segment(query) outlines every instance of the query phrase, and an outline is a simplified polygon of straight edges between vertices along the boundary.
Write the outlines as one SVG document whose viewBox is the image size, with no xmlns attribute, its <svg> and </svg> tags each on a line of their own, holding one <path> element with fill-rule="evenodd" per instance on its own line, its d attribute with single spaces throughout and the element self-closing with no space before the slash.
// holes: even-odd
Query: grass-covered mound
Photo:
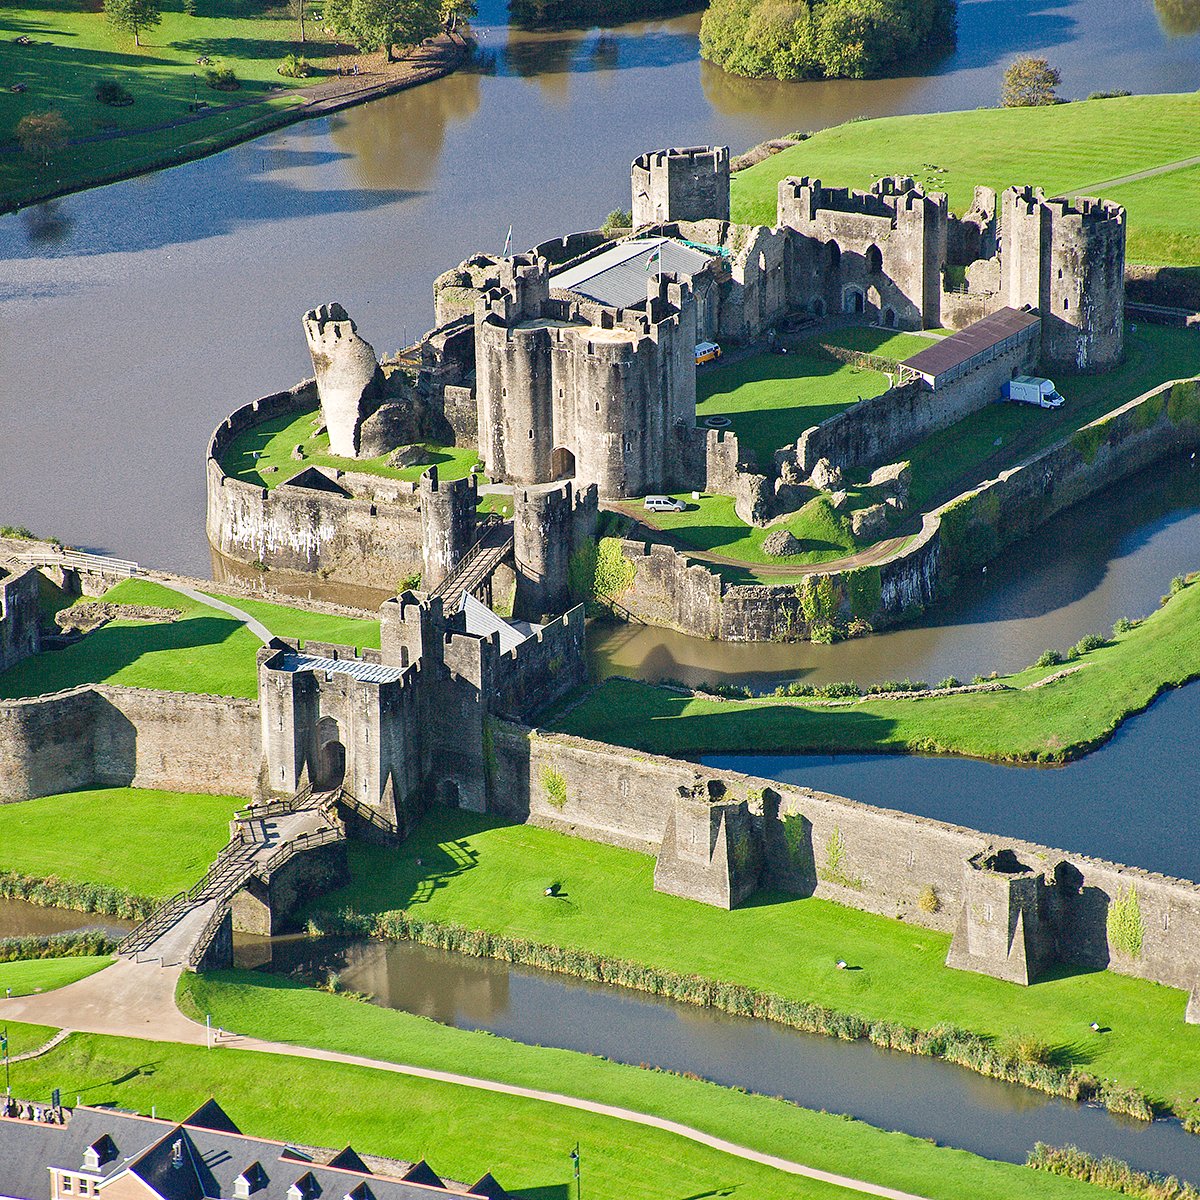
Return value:
<svg viewBox="0 0 1200 1200">
<path fill-rule="evenodd" d="M 14 997 L 55 990 L 87 977 L 110 965 L 113 960 L 108 956 L 80 956 L 55 959 L 38 959 L 0 963 L 0 995 L 10 990 Z M 10 1053 L 15 1054 L 49 1039 L 53 1031 L 45 1027 L 25 1025 L 16 1027 L 28 1033 L 22 1040 L 23 1046 L 10 1045 Z"/>
<path fill-rule="evenodd" d="M 0 806 L 0 872 L 60 880 L 69 885 L 92 885 L 158 901 L 190 886 L 203 876 L 228 840 L 230 817 L 248 801 L 236 797 L 128 788 L 108 788 L 76 791 Z M 87 900 L 83 888 L 75 888 L 75 903 Z"/>
<path fill-rule="evenodd" d="M 743 753 L 750 747 L 781 752 L 835 752 L 906 751 L 953 753 L 995 760 L 1057 762 L 1070 759 L 1105 741 L 1126 717 L 1145 708 L 1161 691 L 1200 677 L 1200 586 L 1193 582 L 1148 618 L 1066 665 L 1079 668 L 1046 686 L 1028 687 L 1063 669 L 1057 666 L 1034 667 L 999 680 L 1004 690 L 952 694 L 915 700 L 866 698 L 828 708 L 810 700 L 769 697 L 732 701 L 708 699 L 632 681 L 609 680 L 555 724 L 560 731 L 659 753 L 692 757 L 710 753 Z"/>
<path fill-rule="evenodd" d="M 330 454 L 328 433 L 323 430 L 319 408 L 299 414 L 286 414 L 247 428 L 232 441 L 221 458 L 221 466 L 230 475 L 271 489 L 311 466 L 316 465 L 343 471 L 350 471 L 415 482 L 430 465 L 437 465 L 440 478 L 447 481 L 465 478 L 479 461 L 478 451 L 472 447 L 423 446 L 422 463 L 402 468 L 390 467 L 387 454 L 367 459 L 346 459 Z M 296 446 L 302 447 L 303 459 L 294 459 L 291 454 Z"/>
<path fill-rule="evenodd" d="M 910 73 L 913 59 L 953 47 L 956 39 L 957 0 L 771 0 L 712 0 L 701 24 L 701 56 L 732 73 L 752 77 L 773 76 L 780 79 L 869 78 L 897 72 Z"/>
<path fill-rule="evenodd" d="M 88 683 L 103 683 L 195 693 L 247 697 L 257 695 L 256 653 L 261 644 L 239 619 L 149 580 L 133 579 L 118 584 L 104 595 L 105 602 L 178 609 L 182 616 L 170 623 L 115 619 L 65 648 L 42 652 L 0 674 L 0 698 L 36 696 Z M 325 615 L 281 605 L 250 601 L 245 611 L 259 618 L 274 635 L 378 647 L 378 621 Z M 236 606 L 244 603 L 238 598 L 229 598 Z"/>
<path fill-rule="evenodd" d="M 370 914 L 405 909 L 413 919 L 449 923 L 690 976 L 736 984 L 858 1016 L 927 1030 L 944 1023 L 1005 1042 L 1027 1038 L 1044 1044 L 1054 1061 L 1135 1086 L 1186 1110 L 1195 1096 L 1194 1080 L 1200 1068 L 1200 1028 L 1183 1024 L 1187 993 L 1112 973 L 1063 970 L 1027 988 L 944 966 L 950 936 L 821 900 L 762 892 L 730 912 L 653 891 L 654 858 L 541 829 L 454 810 L 434 809 L 399 851 L 351 844 L 352 884 L 320 901 L 322 909 L 346 908 Z M 1087 1027 L 1097 1012 L 1111 1031 L 1098 1039 Z M 860 970 L 838 971 L 837 960 L 848 960 Z M 558 883 L 558 897 L 543 895 L 550 883 Z M 625 709 L 625 721 L 632 726 L 638 714 Z"/>
<path fill-rule="evenodd" d="M 1200 264 L 1200 237 L 1191 200 L 1200 169 L 1194 167 L 1123 185 L 1108 185 L 1108 181 L 1189 158 L 1198 153 L 1195 131 L 1200 123 L 1200 93 L 1079 101 L 1062 105 L 892 117 L 848 123 L 816 133 L 804 142 L 733 176 L 733 219 L 770 225 L 775 222 L 777 181 L 789 175 L 819 177 L 825 185 L 867 188 L 876 177 L 907 173 L 933 189 L 947 192 L 952 210 L 962 213 L 970 206 L 976 184 L 998 189 L 1025 183 L 1043 187 L 1048 195 L 1098 192 L 1128 208 L 1128 261 L 1162 266 Z"/>
</svg>

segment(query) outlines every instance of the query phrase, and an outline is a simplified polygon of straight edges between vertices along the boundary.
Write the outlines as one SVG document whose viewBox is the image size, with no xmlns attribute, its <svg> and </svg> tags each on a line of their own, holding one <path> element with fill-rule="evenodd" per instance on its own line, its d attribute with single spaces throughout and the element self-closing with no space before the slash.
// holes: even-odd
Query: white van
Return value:
<svg viewBox="0 0 1200 1200">
<path fill-rule="evenodd" d="M 1042 378 L 1026 376 L 1016 376 L 1005 385 L 1003 398 L 1016 402 L 1025 403 L 1048 409 L 1056 409 L 1066 402 L 1051 380 Z"/>
<path fill-rule="evenodd" d="M 666 495 L 648 495 L 644 501 L 644 506 L 647 511 L 658 512 L 681 512 L 686 511 L 686 504 L 682 501 Z"/>
</svg>

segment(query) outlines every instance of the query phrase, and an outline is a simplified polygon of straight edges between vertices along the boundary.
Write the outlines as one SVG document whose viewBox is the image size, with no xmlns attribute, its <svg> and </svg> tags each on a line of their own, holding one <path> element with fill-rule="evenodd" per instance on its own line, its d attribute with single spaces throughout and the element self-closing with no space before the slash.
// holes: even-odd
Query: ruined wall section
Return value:
<svg viewBox="0 0 1200 1200">
<path fill-rule="evenodd" d="M 258 702 L 252 700 L 95 685 L 35 698 L 0 702 L 0 801 L 8 802 L 84 788 L 128 786 L 251 796 L 257 786 L 261 756 Z"/>
<path fill-rule="evenodd" d="M 41 646 L 39 601 L 40 591 L 38 570 L 15 563 L 8 565 L 0 557 L 0 672 L 39 652 Z"/>
</svg>

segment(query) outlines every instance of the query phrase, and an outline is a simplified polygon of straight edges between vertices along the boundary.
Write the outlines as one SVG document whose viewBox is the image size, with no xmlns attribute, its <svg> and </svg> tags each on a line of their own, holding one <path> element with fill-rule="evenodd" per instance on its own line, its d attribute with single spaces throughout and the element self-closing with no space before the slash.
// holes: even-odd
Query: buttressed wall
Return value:
<svg viewBox="0 0 1200 1200">
<path fill-rule="evenodd" d="M 728 147 L 693 147 L 654 151 L 640 156 L 631 164 L 632 218 L 635 230 L 650 224 L 675 221 L 696 221 L 710 218 L 728 222 L 730 214 L 730 156 Z"/>
<path fill-rule="evenodd" d="M 490 476 L 523 485 L 573 478 L 580 486 L 596 485 L 602 498 L 635 496 L 684 484 L 695 438 L 695 316 L 690 289 L 667 275 L 650 275 L 644 309 L 613 309 L 566 294 L 550 297 L 548 263 L 537 255 L 522 255 L 501 264 L 501 285 L 485 294 L 476 309 L 476 378 L 481 453 Z"/>
</svg>

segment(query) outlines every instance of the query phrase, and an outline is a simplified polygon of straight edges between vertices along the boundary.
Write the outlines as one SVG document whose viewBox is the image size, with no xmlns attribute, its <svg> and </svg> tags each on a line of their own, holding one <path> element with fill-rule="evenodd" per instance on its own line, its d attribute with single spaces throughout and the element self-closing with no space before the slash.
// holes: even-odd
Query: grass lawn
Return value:
<svg viewBox="0 0 1200 1200">
<path fill-rule="evenodd" d="M 315 465 L 412 482 L 417 480 L 430 465 L 437 464 L 440 478 L 448 481 L 465 478 L 480 458 L 474 447 L 438 447 L 427 444 L 425 461 L 403 469 L 387 466 L 388 455 L 359 460 L 344 459 L 330 454 L 328 433 L 315 434 L 314 428 L 321 420 L 318 409 L 298 415 L 286 415 L 249 428 L 234 439 L 220 462 L 224 470 L 234 477 L 271 488 L 285 482 L 309 466 Z M 297 444 L 303 447 L 304 461 L 292 459 L 292 450 Z"/>
<path fill-rule="evenodd" d="M 1026 691 L 1020 689 L 1061 669 L 1034 667 L 1001 680 L 1011 686 L 1003 691 L 961 694 L 917 700 L 862 699 L 839 707 L 819 707 L 803 700 L 764 697 L 742 701 L 711 700 L 631 681 L 609 680 L 555 724 L 560 731 L 659 753 L 690 757 L 711 753 L 743 753 L 756 747 L 781 752 L 913 751 L 955 753 L 1001 761 L 1063 761 L 1101 743 L 1129 715 L 1144 708 L 1163 688 L 1181 685 L 1200 674 L 1200 585 L 1193 583 L 1140 624 L 1076 660 L 1082 669 L 1049 685 Z"/>
<path fill-rule="evenodd" d="M 244 798 L 127 788 L 74 791 L 0 806 L 0 869 L 41 877 L 56 876 L 67 881 L 112 886 L 141 897 L 164 898 L 200 879 L 228 840 L 228 822 L 235 810 L 247 804 Z"/>
<path fill-rule="evenodd" d="M 936 338 L 914 333 L 901 332 L 872 326 L 862 326 L 830 331 L 819 335 L 815 341 L 852 350 L 865 352 L 895 362 L 900 362 L 936 344 Z M 938 337 L 944 336 L 939 332 Z"/>
<path fill-rule="evenodd" d="M 873 1018 L 927 1028 L 946 1023 L 1001 1039 L 1023 1034 L 1041 1039 L 1066 1059 L 1188 1109 L 1200 1071 L 1200 1028 L 1183 1024 L 1187 993 L 1106 972 L 1063 974 L 1027 988 L 943 966 L 950 936 L 819 900 L 763 892 L 731 912 L 653 891 L 654 857 L 456 810 L 433 809 L 399 850 L 351 844 L 353 882 L 322 900 L 320 906 L 372 912 L 406 908 L 415 916 L 482 929 L 745 985 Z M 557 881 L 570 902 L 547 901 L 542 890 Z M 1087 1026 L 1097 1012 L 1112 1031 L 1097 1039 Z M 849 957 L 860 970 L 838 971 L 835 963 Z"/>
<path fill-rule="evenodd" d="M 852 495 L 845 510 L 833 510 L 826 496 L 816 494 L 795 513 L 767 528 L 748 527 L 736 514 L 732 497 L 720 495 L 703 495 L 700 500 L 693 500 L 690 493 L 678 493 L 677 498 L 689 506 L 685 512 L 649 512 L 636 507 L 638 519 L 647 527 L 669 532 L 675 540 L 692 549 L 709 552 L 750 564 L 790 565 L 820 562 L 842 557 L 860 548 L 851 531 L 849 508 L 859 506 L 861 495 L 856 491 Z M 787 528 L 804 544 L 804 551 L 795 555 L 774 558 L 763 551 L 763 542 L 772 532 Z"/>
<path fill-rule="evenodd" d="M 887 377 L 881 373 L 840 363 L 810 344 L 785 355 L 764 354 L 697 372 L 697 419 L 701 425 L 708 416 L 728 416 L 744 456 L 749 451 L 763 467 L 772 463 L 776 450 L 797 440 L 801 433 L 863 398 L 877 395 L 888 389 Z"/>
<path fill-rule="evenodd" d="M 567 1051 L 527 1046 L 483 1033 L 448 1028 L 422 1018 L 326 994 L 293 982 L 240 971 L 185 977 L 180 993 L 184 1009 L 209 1014 L 224 1027 L 250 1034 L 437 1069 L 455 1070 L 512 1084 L 560 1092 L 677 1120 L 734 1142 L 825 1169 L 938 1198 L 987 1194 L 1020 1197 L 1074 1195 L 1079 1186 L 895 1133 L 886 1133 L 855 1121 L 665 1073 L 650 1072 Z M 645 1154 L 650 1177 L 630 1193 L 674 1197 L 712 1190 L 720 1177 L 712 1174 L 717 1165 L 702 1149 L 680 1148 L 690 1171 L 667 1184 L 661 1179 L 657 1139 L 647 1141 L 639 1126 L 605 1126 L 606 1143 L 584 1142 L 586 1186 L 608 1192 L 616 1169 L 627 1153 Z M 520 1134 L 510 1141 L 521 1146 L 530 1138 L 537 1154 L 546 1135 L 524 1125 L 524 1108 L 513 1107 Z M 723 1178 L 744 1180 L 736 1194 L 757 1194 L 760 1176 L 743 1174 L 746 1163 Z M 809 1185 L 776 1175 L 781 1195 L 810 1194 L 789 1189 Z M 434 1167 L 444 1164 L 443 1152 L 430 1145 Z M 511 1188 L 515 1179 L 497 1168 L 502 1183 Z"/>
<path fill-rule="evenodd" d="M 666 1133 L 546 1103 L 382 1072 L 375 1069 L 228 1049 L 218 1050 L 76 1033 L 50 1054 L 13 1067 L 13 1093 L 29 1099 L 47 1098 L 55 1085 L 71 1103 L 78 1094 L 87 1104 L 110 1104 L 147 1113 L 155 1106 L 160 1117 L 181 1119 L 213 1095 L 247 1134 L 307 1145 L 341 1148 L 349 1142 L 360 1152 L 410 1160 L 426 1158 L 436 1172 L 469 1184 L 491 1170 L 506 1189 L 539 1200 L 572 1200 L 570 1149 L 579 1142 L 589 1195 L 600 1200 L 643 1200 L 708 1195 L 733 1187 L 740 1200 L 849 1200 L 852 1193 L 746 1162 Z M 1027 1195 L 1066 1196 L 1083 1193 L 1054 1190 L 1053 1184 L 1030 1171 L 1031 1187 L 1048 1187 Z M 358 1053 L 373 1053 L 372 1046 L 358 1045 Z"/>
<path fill-rule="evenodd" d="M 806 141 L 734 176 L 732 202 L 734 221 L 774 224 L 777 181 L 789 175 L 817 176 L 827 185 L 867 188 L 875 178 L 907 173 L 933 189 L 947 192 L 952 210 L 962 213 L 969 207 L 976 184 L 998 189 L 1026 183 L 1043 187 L 1048 195 L 1093 191 L 1094 184 L 1200 154 L 1200 93 L 1140 96 L 1024 109 L 992 108 L 953 113 L 893 117 L 848 123 L 817 133 Z M 1128 257 L 1131 262 L 1164 265 L 1188 265 L 1200 262 L 1200 232 L 1194 219 L 1195 168 L 1103 191 L 1128 207 Z"/>
<path fill-rule="evenodd" d="M 20 960 L 0 964 L 0 995 L 10 989 L 13 996 L 24 996 L 39 992 L 52 991 L 87 977 L 110 965 L 115 960 L 110 956 L 78 956 L 53 959 Z M 52 1031 L 43 1026 L 14 1025 L 13 1029 L 36 1030 L 40 1031 L 34 1044 L 40 1044 L 52 1036 Z M 15 1047 L 10 1047 L 10 1053 L 20 1053 Z"/>
<path fill-rule="evenodd" d="M 297 609 L 274 603 L 213 592 L 208 594 L 233 605 L 259 620 L 274 634 L 281 637 L 308 639 L 360 648 L 380 648 L 380 622 L 376 619 L 351 617 Z"/>
<path fill-rule="evenodd" d="M 172 623 L 114 620 L 64 649 L 42 652 L 0 674 L 0 698 L 40 695 L 88 683 L 106 683 L 194 693 L 249 697 L 257 695 L 256 653 L 262 643 L 237 619 L 149 580 L 125 580 L 104 594 L 105 601 L 180 609 L 184 615 Z M 228 597 L 229 601 L 258 617 L 275 635 L 379 647 L 378 623 L 371 620 L 328 615 L 271 603 Z"/>
<path fill-rule="evenodd" d="M 1097 376 L 1052 371 L 1053 378 L 1067 401 L 1059 410 L 1043 410 L 1024 404 L 995 403 L 921 442 L 905 454 L 912 466 L 911 504 L 918 509 L 962 491 L 1054 443 L 1072 431 L 1168 380 L 1200 375 L 1200 330 L 1175 329 L 1144 324 L 1126 327 L 1126 360 L 1114 370 Z"/>
</svg>

